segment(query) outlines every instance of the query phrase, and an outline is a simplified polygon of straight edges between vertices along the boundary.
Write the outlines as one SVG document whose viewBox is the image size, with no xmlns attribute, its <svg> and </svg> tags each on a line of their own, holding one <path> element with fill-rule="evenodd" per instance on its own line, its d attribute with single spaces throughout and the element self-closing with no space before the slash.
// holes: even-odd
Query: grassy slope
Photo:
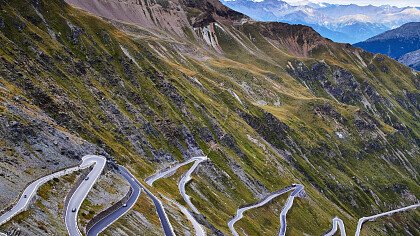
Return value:
<svg viewBox="0 0 420 236">
<path fill-rule="evenodd" d="M 286 65 L 296 58 L 274 47 L 253 28 L 241 29 L 246 33 L 236 32 L 250 48 L 245 48 L 218 30 L 218 38 L 226 57 L 216 56 L 198 48 L 211 59 L 204 61 L 176 53 L 176 43 L 150 39 L 132 39 L 94 16 L 72 9 L 59 1 L 41 1 L 39 11 L 48 22 L 48 27 L 36 13 L 32 5 L 9 1 L 0 14 L 6 25 L 0 32 L 2 65 L 10 74 L 2 74 L 3 79 L 23 90 L 22 94 L 44 110 L 60 124 L 84 138 L 104 148 L 122 164 L 131 167 L 141 179 L 153 173 L 165 159 L 156 158 L 159 151 L 169 154 L 174 159 L 182 160 L 188 145 L 180 127 L 184 126 L 189 129 L 199 147 L 207 154 L 218 171 L 226 174 L 219 182 L 224 188 L 217 187 L 204 170 L 193 179 L 197 189 L 208 198 L 202 201 L 196 192 L 189 191 L 194 203 L 212 224 L 227 234 L 227 222 L 241 205 L 258 200 L 229 166 L 229 161 L 237 162 L 248 175 L 272 192 L 298 180 L 307 187 L 308 199 L 297 201 L 297 207 L 290 212 L 290 231 L 319 234 L 325 231 L 334 215 L 342 216 L 350 228 L 354 229 L 358 217 L 369 213 L 374 209 L 386 209 L 409 202 L 393 189 L 396 185 L 418 198 L 420 191 L 413 178 L 399 161 L 391 162 L 380 157 L 385 154 L 379 151 L 360 156 L 358 152 L 367 141 L 354 126 L 355 117 L 361 108 L 360 104 L 348 105 L 336 102 L 326 96 L 315 96 L 299 81 L 287 73 Z M 298 58 L 308 65 L 323 57 L 328 64 L 345 67 L 358 78 L 370 81 L 380 93 L 391 99 L 403 90 L 416 91 L 411 73 L 390 61 L 384 60 L 392 73 L 371 72 L 357 66 L 354 58 L 337 49 L 334 56 L 326 56 L 322 51 L 312 59 Z M 268 111 L 288 126 L 287 136 L 297 144 L 291 147 L 285 140 L 275 141 L 278 136 L 274 130 L 257 132 L 240 114 L 254 115 L 256 121 L 264 123 L 263 112 Z M 335 137 L 336 121 L 330 117 L 314 114 L 314 108 L 327 103 L 347 120 L 342 124 L 351 135 L 352 139 L 343 141 Z M 415 138 L 418 138 L 418 124 L 411 113 L 392 100 L 394 113 L 401 114 L 398 119 L 411 128 Z M 411 148 L 412 138 L 396 134 L 396 142 Z M 140 69 L 125 56 L 119 45 L 124 46 L 135 57 Z M 386 123 L 379 127 L 387 136 L 396 132 Z M 417 150 L 410 161 L 418 171 L 419 159 Z M 368 189 L 372 189 L 382 202 L 378 207 Z M 286 149 L 293 154 L 289 157 L 282 156 L 276 149 Z M 249 225 L 257 225 L 260 220 L 255 218 L 246 221 Z M 47 27 L 56 33 L 58 40 L 51 39 Z M 230 94 L 229 89 L 241 98 L 243 105 Z M 261 99 L 269 104 L 261 107 L 254 104 Z M 211 138 L 202 137 L 204 127 L 208 130 Z M 251 87 L 252 94 L 245 91 L 244 82 Z M 251 141 L 249 136 L 257 139 L 265 148 Z M 294 218 L 312 225 L 292 223 Z M 266 233 L 275 234 L 277 229 L 271 226 Z M 201 86 L 191 80 L 192 75 L 200 81 Z M 260 53 L 258 57 L 249 53 L 250 49 Z M 155 50 L 159 50 L 167 59 L 160 58 Z M 257 41 L 246 40 L 250 33 Z M 233 142 L 226 141 L 225 134 L 232 138 Z M 273 145 L 266 145 L 261 136 Z M 80 31 L 73 29 L 68 25 L 75 25 Z M 329 149 L 334 155 L 325 156 Z M 378 61 L 372 62 L 379 68 Z M 273 105 L 280 100 L 280 106 Z M 25 27 L 18 29 L 23 22 Z M 388 90 L 393 93 L 386 96 Z"/>
</svg>

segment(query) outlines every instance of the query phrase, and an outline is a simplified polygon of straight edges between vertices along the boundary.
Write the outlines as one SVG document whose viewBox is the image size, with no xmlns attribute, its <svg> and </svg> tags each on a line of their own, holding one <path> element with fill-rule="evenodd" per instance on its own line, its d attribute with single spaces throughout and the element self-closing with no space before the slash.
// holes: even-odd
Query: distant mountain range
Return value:
<svg viewBox="0 0 420 236">
<path fill-rule="evenodd" d="M 224 0 L 223 3 L 227 6 L 235 10 L 245 14 L 256 20 L 263 21 L 273 21 L 284 22 L 294 24 L 301 24 L 311 26 L 323 36 L 337 42 L 352 43 L 360 42 L 391 29 L 398 27 L 409 22 L 416 22 L 420 21 L 420 8 L 408 7 L 401 8 L 387 5 L 379 6 L 361 6 L 353 4 L 347 5 L 341 5 L 322 3 L 319 4 L 308 2 L 304 5 L 294 6 L 283 1 L 279 0 L 265 0 L 261 1 L 243 0 L 236 0 L 230 1 Z"/>
<path fill-rule="evenodd" d="M 397 60 L 406 65 L 418 70 L 420 69 L 420 22 L 411 22 L 403 25 L 395 29 L 387 31 L 383 33 L 373 37 L 365 41 L 355 44 L 355 46 L 359 47 L 371 52 L 385 54 Z"/>
</svg>

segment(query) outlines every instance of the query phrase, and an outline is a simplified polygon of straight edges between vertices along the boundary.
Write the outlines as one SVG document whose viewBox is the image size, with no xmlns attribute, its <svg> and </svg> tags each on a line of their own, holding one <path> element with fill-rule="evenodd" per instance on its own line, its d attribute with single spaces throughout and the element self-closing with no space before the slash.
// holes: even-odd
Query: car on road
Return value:
<svg viewBox="0 0 420 236">
<path fill-rule="evenodd" d="M 293 184 L 290 186 L 295 187 L 296 187 L 296 184 Z"/>
<path fill-rule="evenodd" d="M 123 204 L 123 207 L 127 207 L 127 204 Z"/>
<path fill-rule="evenodd" d="M 89 180 L 89 176 L 88 175 L 85 179 L 86 181 Z"/>
<path fill-rule="evenodd" d="M 76 212 L 76 208 L 74 208 L 73 207 L 72 212 Z"/>
<path fill-rule="evenodd" d="M 22 197 L 27 198 L 27 195 L 26 194 Z"/>
</svg>

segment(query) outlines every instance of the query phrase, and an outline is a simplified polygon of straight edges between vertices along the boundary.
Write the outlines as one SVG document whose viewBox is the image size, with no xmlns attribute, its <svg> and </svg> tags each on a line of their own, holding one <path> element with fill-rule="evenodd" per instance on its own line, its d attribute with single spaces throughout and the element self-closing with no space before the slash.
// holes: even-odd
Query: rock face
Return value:
<svg viewBox="0 0 420 236">
<path fill-rule="evenodd" d="M 289 227 L 297 234 L 320 235 L 336 214 L 352 227 L 356 218 L 418 202 L 420 191 L 418 186 L 419 152 L 419 75 L 387 57 L 369 53 L 351 46 L 331 42 L 307 26 L 259 22 L 226 7 L 216 0 L 123 2 L 119 1 L 68 1 L 80 7 L 75 8 L 60 0 L 20 1 L 0 0 L 0 14 L 4 27 L 0 27 L 0 159 L 0 186 L 2 190 L 1 204 L 15 199 L 25 184 L 49 172 L 77 164 L 82 155 L 96 153 L 127 167 L 141 180 L 163 168 L 197 155 L 207 155 L 210 159 L 192 175 L 193 179 L 186 189 L 193 203 L 203 215 L 197 216 L 209 232 L 226 235 L 230 232 L 226 224 L 240 206 L 256 202 L 268 194 L 294 183 L 304 184 L 307 198 L 295 199 L 297 211 L 302 215 Z M 160 224 L 150 199 L 142 194 L 137 205 L 108 234 L 161 234 Z M 104 174 L 101 188 L 94 191 L 83 211 L 87 219 L 93 217 L 97 204 L 102 205 L 124 195 L 125 188 L 112 189 L 106 186 L 121 182 L 114 174 Z M 268 207 L 263 220 L 255 216 L 241 222 L 241 231 L 251 235 L 278 233 L 278 223 L 266 224 L 261 221 L 278 222 L 278 207 Z M 151 191 L 179 201 L 177 182 L 181 170 L 172 176 L 158 181 Z M 177 234 L 192 234 L 192 227 L 176 207 L 164 202 Z M 406 218 L 412 227 L 403 228 L 414 235 L 419 225 L 414 216 Z M 372 234 L 380 232 L 377 225 L 366 229 Z M 22 222 L 18 216 L 10 224 L 18 226 Z"/>
<path fill-rule="evenodd" d="M 26 103 L 23 98 L 18 99 L 15 96 L 15 102 L 10 101 L 3 103 L 0 129 L 2 145 L 0 154 L 1 162 L 0 168 L 1 170 L 0 175 L 2 179 L 0 182 L 0 187 L 3 193 L 0 198 L 0 203 L 4 206 L 8 206 L 31 181 L 35 179 L 67 167 L 77 165 L 82 156 L 93 153 L 103 153 L 101 149 L 71 134 L 67 131 L 60 130 L 58 126 L 41 111 L 26 110 Z"/>
<path fill-rule="evenodd" d="M 164 0 L 160 1 L 140 0 L 133 1 L 131 0 L 125 0 L 121 1 L 117 0 L 104 0 L 106 1 L 98 0 L 89 1 L 79 0 L 66 0 L 66 2 L 73 5 L 81 8 L 100 16 L 110 19 L 127 22 L 139 25 L 152 29 L 158 27 L 177 35 L 184 35 L 182 28 L 189 23 L 183 10 L 178 7 L 180 1 L 172 1 Z"/>
</svg>

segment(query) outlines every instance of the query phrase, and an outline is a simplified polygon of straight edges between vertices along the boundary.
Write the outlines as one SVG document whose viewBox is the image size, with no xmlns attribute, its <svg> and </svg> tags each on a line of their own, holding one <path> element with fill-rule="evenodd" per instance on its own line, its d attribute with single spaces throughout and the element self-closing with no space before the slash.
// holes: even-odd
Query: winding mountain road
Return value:
<svg viewBox="0 0 420 236">
<path fill-rule="evenodd" d="M 84 165 L 90 166 L 94 164 L 93 168 L 86 179 L 80 183 L 80 184 L 71 196 L 66 208 L 65 215 L 65 222 L 68 233 L 72 236 L 81 236 L 82 234 L 78 227 L 77 220 L 78 212 L 82 203 L 97 180 L 101 174 L 106 164 L 106 160 L 104 156 L 88 155 L 82 158 Z"/>
<path fill-rule="evenodd" d="M 40 186 L 54 178 L 58 178 L 76 171 L 87 168 L 96 163 L 94 159 L 99 156 L 96 156 L 87 155 L 87 156 L 82 157 L 82 163 L 78 166 L 59 171 L 49 175 L 43 177 L 31 183 L 23 192 L 21 196 L 17 202 L 12 209 L 0 216 L 0 225 L 1 225 L 8 221 L 13 217 L 26 209 L 35 195 Z"/>
<path fill-rule="evenodd" d="M 355 236 L 359 236 L 362 226 L 365 221 L 373 221 L 380 217 L 385 216 L 389 216 L 395 213 L 405 211 L 407 210 L 414 209 L 420 206 L 420 203 L 419 203 L 405 207 L 389 211 L 371 216 L 365 217 L 360 218 L 357 225 Z"/>
<path fill-rule="evenodd" d="M 228 222 L 228 226 L 231 232 L 234 236 L 240 236 L 237 232 L 234 227 L 234 224 L 238 221 L 243 218 L 243 213 L 246 211 L 263 206 L 269 202 L 273 199 L 279 196 L 292 190 L 294 188 L 291 186 L 289 186 L 285 188 L 275 192 L 271 194 L 262 200 L 258 202 L 255 204 L 238 209 L 236 214 L 234 218 L 233 218 Z"/>
<path fill-rule="evenodd" d="M 191 174 L 193 173 L 200 163 L 204 162 L 205 161 L 209 159 L 205 156 L 201 156 L 199 157 L 193 157 L 196 159 L 195 162 L 191 168 L 182 176 L 178 185 L 179 190 L 185 201 L 192 211 L 197 214 L 200 214 L 198 210 L 192 203 L 189 195 L 186 194 L 186 185 L 192 178 L 191 179 Z"/>
<path fill-rule="evenodd" d="M 358 222 L 355 234 L 355 236 L 359 236 L 363 223 L 367 221 L 373 221 L 380 217 L 393 215 L 392 214 L 420 207 L 420 203 L 419 203 L 417 204 L 416 204 L 401 208 L 389 211 L 371 216 L 365 217 L 360 218 Z M 333 228 L 323 236 L 333 236 L 336 232 L 338 228 L 337 226 L 340 226 L 341 236 L 346 236 L 345 227 L 343 222 L 340 218 L 336 217 L 333 220 Z"/>
<path fill-rule="evenodd" d="M 287 201 L 280 214 L 280 229 L 279 236 L 285 236 L 286 232 L 287 225 L 286 218 L 287 213 L 292 206 L 295 197 L 302 193 L 304 186 L 300 184 L 296 184 L 293 191 L 288 198 Z"/>
<path fill-rule="evenodd" d="M 127 200 L 123 206 L 118 208 L 103 218 L 91 227 L 87 233 L 87 236 L 95 236 L 99 234 L 125 214 L 134 206 L 138 199 L 142 190 L 142 188 L 125 172 L 119 171 L 120 175 L 124 177 L 129 183 L 131 187 L 132 191 L 131 195 L 128 200 Z"/>
<path fill-rule="evenodd" d="M 197 236 L 205 236 L 206 234 L 205 230 L 204 229 L 201 224 L 197 221 L 188 209 L 174 200 L 173 200 L 162 195 L 166 200 L 172 203 L 177 206 L 180 210 L 187 218 L 191 223 L 193 226 L 195 233 L 194 235 Z"/>
<path fill-rule="evenodd" d="M 179 163 L 163 171 L 159 171 L 159 172 L 151 176 L 146 179 L 146 183 L 152 187 L 153 183 L 161 178 L 164 178 L 174 173 L 181 167 L 190 163 L 195 162 L 193 166 L 182 176 L 178 186 L 181 194 L 186 202 L 189 206 L 195 213 L 199 214 L 199 213 L 195 206 L 191 203 L 190 198 L 186 193 L 185 189 L 186 185 L 191 179 L 191 175 L 200 163 L 209 159 L 205 156 L 199 156 L 197 157 L 193 157 L 181 163 Z M 176 205 L 192 224 L 195 231 L 195 235 L 200 236 L 205 236 L 206 234 L 204 229 L 201 224 L 197 222 L 197 221 L 188 209 L 183 206 L 177 202 L 166 197 L 165 198 L 169 201 Z"/>
<path fill-rule="evenodd" d="M 162 202 L 155 196 L 137 180 L 125 167 L 121 166 L 119 166 L 120 173 L 124 174 L 125 175 L 133 181 L 141 188 L 145 191 L 147 195 L 151 198 L 156 208 L 158 216 L 160 220 L 165 236 L 175 236 L 175 234 L 172 226 L 164 209 Z"/>
<path fill-rule="evenodd" d="M 333 227 L 330 231 L 325 234 L 325 236 L 334 236 L 338 229 L 339 227 L 340 229 L 340 235 L 342 236 L 346 236 L 345 227 L 343 222 L 340 218 L 336 217 L 332 220 Z"/>
<path fill-rule="evenodd" d="M 176 170 L 183 166 L 198 160 L 202 160 L 200 159 L 205 158 L 207 159 L 207 157 L 193 157 L 183 162 L 179 163 L 175 165 L 174 166 L 162 171 L 160 171 L 157 173 L 149 177 L 145 180 L 148 185 L 151 186 L 152 186 L 154 182 L 162 178 L 164 178 L 176 172 Z"/>
<path fill-rule="evenodd" d="M 286 231 L 287 224 L 286 223 L 286 215 L 289 209 L 292 207 L 294 198 L 300 194 L 304 189 L 303 185 L 295 184 L 296 185 L 289 186 L 273 193 L 268 196 L 255 204 L 238 209 L 236 214 L 234 218 L 233 218 L 228 222 L 228 226 L 231 232 L 235 236 L 239 236 L 233 225 L 238 221 L 243 218 L 243 213 L 248 210 L 260 207 L 266 204 L 271 201 L 271 200 L 292 190 L 294 190 L 290 195 L 287 201 L 280 214 L 281 225 L 280 230 L 280 235 L 284 235 Z"/>
</svg>

